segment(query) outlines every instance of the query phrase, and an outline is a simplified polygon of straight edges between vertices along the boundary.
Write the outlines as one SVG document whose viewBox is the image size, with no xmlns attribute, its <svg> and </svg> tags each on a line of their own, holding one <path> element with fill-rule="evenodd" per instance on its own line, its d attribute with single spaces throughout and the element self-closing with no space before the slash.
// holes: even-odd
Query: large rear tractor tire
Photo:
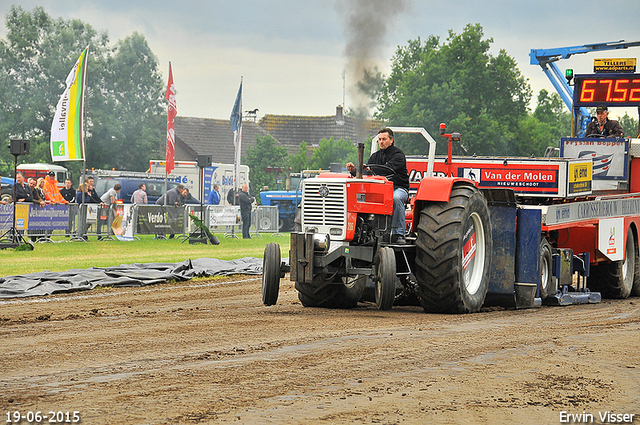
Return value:
<svg viewBox="0 0 640 425">
<path fill-rule="evenodd" d="M 635 249 L 636 247 L 635 257 L 634 262 L 635 260 L 635 269 L 634 273 L 633 286 L 631 292 L 631 296 L 640 296 L 640 248 L 636 238 L 636 244 Z"/>
<path fill-rule="evenodd" d="M 556 292 L 556 281 L 553 275 L 552 264 L 552 248 L 548 241 L 543 237 L 540 243 L 540 297 L 543 299 L 550 295 L 554 295 Z"/>
<path fill-rule="evenodd" d="M 276 304 L 278 298 L 280 277 L 281 255 L 279 244 L 274 243 L 270 243 L 265 246 L 263 261 L 262 288 L 262 300 L 264 304 L 268 306 Z"/>
<path fill-rule="evenodd" d="M 318 307 L 342 309 L 349 309 L 355 307 L 362 297 L 365 289 L 367 276 L 360 275 L 353 277 L 346 277 L 340 278 L 340 283 L 333 283 L 324 285 L 319 287 L 306 283 L 296 282 L 295 286 L 298 291 L 298 297 L 304 307 Z"/>
<path fill-rule="evenodd" d="M 492 254 L 492 228 L 486 199 L 476 187 L 468 184 L 458 184 L 453 186 L 449 202 L 431 202 L 426 204 L 419 213 L 421 217 L 417 228 L 416 253 L 416 274 L 421 304 L 426 312 L 441 313 L 469 313 L 479 311 L 484 302 L 488 288 Z"/>
<path fill-rule="evenodd" d="M 591 268 L 587 283 L 588 288 L 592 291 L 600 292 L 604 298 L 612 298 L 623 299 L 628 298 L 631 293 L 634 286 L 634 277 L 636 273 L 636 262 L 637 258 L 636 251 L 636 242 L 631 228 L 628 229 L 625 251 L 625 257 L 623 260 L 600 264 Z"/>
<path fill-rule="evenodd" d="M 395 254 L 392 248 L 384 247 L 379 250 L 376 260 L 375 293 L 375 297 L 376 305 L 379 310 L 390 310 L 393 306 L 395 297 L 396 279 L 396 263 Z"/>
</svg>

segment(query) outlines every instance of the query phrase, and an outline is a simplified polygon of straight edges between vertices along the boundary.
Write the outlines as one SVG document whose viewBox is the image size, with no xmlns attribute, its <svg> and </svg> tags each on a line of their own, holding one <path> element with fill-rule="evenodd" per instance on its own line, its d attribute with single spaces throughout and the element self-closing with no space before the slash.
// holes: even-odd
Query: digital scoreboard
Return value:
<svg viewBox="0 0 640 425">
<path fill-rule="evenodd" d="M 601 74 L 575 75 L 574 95 L 573 102 L 574 107 L 594 107 L 601 104 L 612 106 L 640 106 L 640 74 L 630 74 L 608 73 Z"/>
</svg>

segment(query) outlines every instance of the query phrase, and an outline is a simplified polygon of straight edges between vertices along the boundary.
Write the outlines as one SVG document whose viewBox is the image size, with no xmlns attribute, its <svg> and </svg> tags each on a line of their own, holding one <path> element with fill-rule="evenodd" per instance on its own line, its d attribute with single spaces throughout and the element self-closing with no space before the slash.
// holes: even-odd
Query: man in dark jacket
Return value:
<svg viewBox="0 0 640 425">
<path fill-rule="evenodd" d="M 588 125 L 585 133 L 586 137 L 600 137 L 619 138 L 624 137 L 624 132 L 618 121 L 608 119 L 608 109 L 606 105 L 599 105 L 596 110 L 596 120 L 592 120 Z"/>
<path fill-rule="evenodd" d="M 242 189 L 236 196 L 240 207 L 242 223 L 242 227 L 243 239 L 249 239 L 250 237 L 251 216 L 252 204 L 254 202 L 255 198 L 248 193 L 248 185 L 243 183 Z"/>
<path fill-rule="evenodd" d="M 28 184 L 25 183 L 24 175 L 20 172 L 16 172 L 16 181 L 14 199 L 18 202 L 32 202 L 34 201 L 31 189 Z"/>
<path fill-rule="evenodd" d="M 65 200 L 70 203 L 71 203 L 75 202 L 76 198 L 76 191 L 72 186 L 72 180 L 67 178 L 65 181 L 65 187 L 59 191 L 61 192 L 60 193 Z"/>
<path fill-rule="evenodd" d="M 166 206 L 179 206 L 184 205 L 186 197 L 188 193 L 187 189 L 181 184 L 179 184 L 174 189 L 170 189 L 157 200 L 155 204 L 158 205 L 165 205 L 165 196 L 166 198 Z"/>
<path fill-rule="evenodd" d="M 408 198 L 409 182 L 409 178 L 406 163 L 406 158 L 402 150 L 394 145 L 394 138 L 393 131 L 389 128 L 383 128 L 378 133 L 378 144 L 381 149 L 371 155 L 366 165 L 383 165 L 392 169 L 396 173 L 388 177 L 394 184 L 394 202 L 392 222 L 391 242 L 404 244 L 405 224 L 405 204 Z M 345 165 L 352 175 L 355 175 L 356 171 L 353 163 L 350 162 Z M 378 170 L 372 170 L 378 174 L 385 174 L 383 166 Z"/>
</svg>

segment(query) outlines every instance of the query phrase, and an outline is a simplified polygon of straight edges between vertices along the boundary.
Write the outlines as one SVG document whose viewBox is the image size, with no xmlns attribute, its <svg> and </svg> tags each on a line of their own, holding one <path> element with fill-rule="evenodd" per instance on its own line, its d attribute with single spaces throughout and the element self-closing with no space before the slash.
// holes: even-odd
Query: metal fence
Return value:
<svg viewBox="0 0 640 425">
<path fill-rule="evenodd" d="M 52 242 L 51 235 L 66 237 L 70 240 L 86 240 L 90 237 L 96 237 L 100 240 L 111 240 L 115 238 L 126 240 L 136 239 L 136 235 L 151 234 L 161 237 L 185 236 L 198 230 L 189 214 L 203 221 L 206 226 L 214 232 L 222 232 L 231 237 L 242 232 L 239 206 L 219 206 L 203 205 L 201 213 L 199 205 L 171 206 L 147 205 L 117 204 L 104 208 L 99 204 L 68 204 L 39 206 L 31 203 L 17 203 L 15 207 L 16 230 L 35 242 Z M 253 209 L 251 233 L 255 235 L 266 233 L 278 234 L 278 208 L 274 206 L 258 206 Z M 0 205 L 0 232 L 6 232 L 13 227 L 14 204 Z"/>
</svg>

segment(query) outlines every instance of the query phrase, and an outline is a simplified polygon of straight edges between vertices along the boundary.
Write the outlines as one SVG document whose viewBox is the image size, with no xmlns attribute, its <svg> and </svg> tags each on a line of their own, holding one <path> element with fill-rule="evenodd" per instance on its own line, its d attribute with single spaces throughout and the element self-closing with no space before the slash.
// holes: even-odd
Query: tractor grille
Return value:
<svg viewBox="0 0 640 425">
<path fill-rule="evenodd" d="M 319 182 L 314 179 L 308 179 L 304 181 L 303 197 L 302 201 L 303 209 L 303 223 L 305 227 L 314 226 L 326 226 L 344 228 L 346 221 L 346 194 L 344 182 L 321 181 Z"/>
</svg>

